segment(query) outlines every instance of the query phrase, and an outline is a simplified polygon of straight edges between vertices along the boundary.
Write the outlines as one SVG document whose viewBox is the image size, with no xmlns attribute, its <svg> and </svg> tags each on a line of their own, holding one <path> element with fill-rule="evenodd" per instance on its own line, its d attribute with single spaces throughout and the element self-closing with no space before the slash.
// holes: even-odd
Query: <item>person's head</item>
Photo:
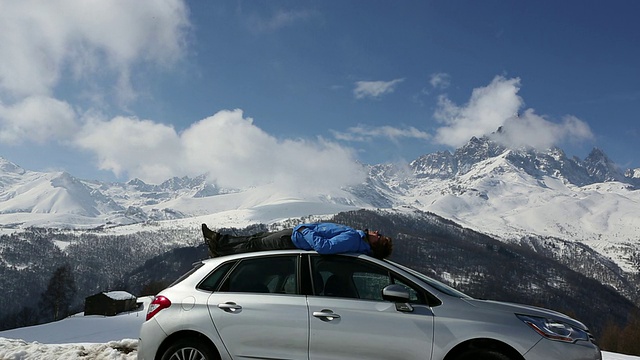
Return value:
<svg viewBox="0 0 640 360">
<path fill-rule="evenodd" d="M 365 230 L 368 242 L 371 248 L 373 256 L 379 259 L 383 259 L 388 257 L 392 254 L 393 246 L 392 240 L 390 237 L 384 236 L 378 231 Z"/>
</svg>

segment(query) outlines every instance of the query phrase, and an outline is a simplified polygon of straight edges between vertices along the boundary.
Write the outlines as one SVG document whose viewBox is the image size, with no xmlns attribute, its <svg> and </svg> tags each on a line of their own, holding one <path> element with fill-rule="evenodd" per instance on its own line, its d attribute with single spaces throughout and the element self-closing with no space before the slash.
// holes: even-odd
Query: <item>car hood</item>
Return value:
<svg viewBox="0 0 640 360">
<path fill-rule="evenodd" d="M 470 299 L 464 299 L 464 301 L 475 307 L 495 311 L 507 312 L 517 314 L 518 314 L 548 318 L 564 322 L 568 324 L 584 330 L 588 328 L 582 323 L 564 314 L 548 309 L 528 305 L 488 300 Z"/>
</svg>

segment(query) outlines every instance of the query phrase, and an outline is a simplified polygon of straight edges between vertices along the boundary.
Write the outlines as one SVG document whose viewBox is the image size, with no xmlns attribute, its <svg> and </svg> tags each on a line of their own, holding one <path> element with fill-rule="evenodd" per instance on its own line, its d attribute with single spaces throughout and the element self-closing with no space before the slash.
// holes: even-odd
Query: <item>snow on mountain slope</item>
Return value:
<svg viewBox="0 0 640 360">
<path fill-rule="evenodd" d="M 458 205 L 453 209 L 445 204 L 441 204 L 441 200 L 446 198 L 436 199 L 423 209 L 449 215 L 459 222 L 480 225 L 486 231 L 507 236 L 514 234 L 531 233 L 550 236 L 573 237 L 583 240 L 594 240 L 598 234 L 609 234 L 612 241 L 634 237 L 640 226 L 640 221 L 633 213 L 640 206 L 640 192 L 630 191 L 627 186 L 620 183 L 606 183 L 581 187 L 565 183 L 559 179 L 546 176 L 536 179 L 524 173 L 515 171 L 513 165 L 500 158 L 493 158 L 480 163 L 471 171 L 455 180 L 449 188 L 450 194 L 456 197 L 456 201 L 465 203 L 466 212 Z"/>
<path fill-rule="evenodd" d="M 288 218 L 312 215 L 327 215 L 370 206 L 347 191 L 339 189 L 323 194 L 310 194 L 290 193 L 271 185 L 241 190 L 220 189 L 207 183 L 204 176 L 193 178 L 173 178 L 159 185 L 150 185 L 138 180 L 133 180 L 125 184 L 78 180 L 67 173 L 59 172 L 47 173 L 27 171 L 0 157 L 0 227 L 6 231 L 33 226 L 86 229 L 91 228 L 129 225 L 129 229 L 140 228 L 134 224 L 145 224 L 151 222 L 166 221 L 174 226 L 189 225 L 201 221 L 198 217 L 206 216 L 213 217 L 220 226 L 238 227 L 258 222 L 273 222 Z"/>
<path fill-rule="evenodd" d="M 360 209 L 368 206 L 351 195 L 343 191 L 337 191 L 331 196 L 308 198 L 301 196 L 292 196 L 274 189 L 254 188 L 246 191 L 201 198 L 180 198 L 156 205 L 152 205 L 144 208 L 147 212 L 160 211 L 165 207 L 192 215 L 184 218 L 127 225 L 107 228 L 104 233 L 115 234 L 133 233 L 143 229 L 184 228 L 199 229 L 202 223 L 206 223 L 212 228 L 240 228 L 259 223 L 266 224 L 274 224 L 288 219 L 312 216 L 316 219 L 323 219 L 340 212 Z"/>
<path fill-rule="evenodd" d="M 103 222 L 106 217 L 101 215 L 122 211 L 122 207 L 100 193 L 85 185 L 85 183 L 64 172 L 43 173 L 27 171 L 20 172 L 4 172 L 0 174 L 0 221 L 3 225 L 7 224 L 21 224 L 25 226 L 42 225 L 67 227 L 71 224 L 82 226 L 83 224 L 94 223 L 88 219 L 98 219 Z"/>
<path fill-rule="evenodd" d="M 244 191 L 199 198 L 187 197 L 181 197 L 158 204 L 143 206 L 144 209 L 153 210 L 159 210 L 165 208 L 170 208 L 182 212 L 197 216 L 238 209 L 258 209 L 265 206 L 274 207 L 285 207 L 292 204 L 303 203 L 309 203 L 326 204 L 332 207 L 344 209 L 352 209 L 367 206 L 365 202 L 359 200 L 352 195 L 344 191 L 340 190 L 335 191 L 332 195 L 319 196 L 319 195 L 310 196 L 302 194 L 289 193 L 273 186 L 267 185 L 261 187 L 251 188 Z"/>
<path fill-rule="evenodd" d="M 636 215 L 640 209 L 639 171 L 628 170 L 623 174 L 601 150 L 595 148 L 585 160 L 569 158 L 558 148 L 539 151 L 532 149 L 508 149 L 486 137 L 473 139 L 453 153 L 447 151 L 424 155 L 409 164 L 382 164 L 369 166 L 369 176 L 365 183 L 346 189 L 338 189 L 322 194 L 292 192 L 270 185 L 244 189 L 223 189 L 208 183 L 205 175 L 194 178 L 172 178 L 159 185 L 150 185 L 136 179 L 123 184 L 79 180 L 66 173 L 40 173 L 27 171 L 0 157 L 0 233 L 33 226 L 85 229 L 121 227 L 116 231 L 134 231 L 142 226 L 198 226 L 203 221 L 214 227 L 241 227 L 255 223 L 270 223 L 312 215 L 322 216 L 363 208 L 379 208 L 392 209 L 413 208 L 432 212 L 478 231 L 509 241 L 518 241 L 528 235 L 557 238 L 561 240 L 583 242 L 618 263 L 625 271 L 639 272 L 635 257 L 640 255 L 640 218 Z"/>
<path fill-rule="evenodd" d="M 533 176 L 519 168 L 508 158 L 512 155 L 508 152 L 479 161 L 461 173 L 446 179 L 422 178 L 405 179 L 409 184 L 387 194 L 394 197 L 397 204 L 409 204 L 423 211 L 429 211 L 453 220 L 464 226 L 507 240 L 517 240 L 526 235 L 533 234 L 586 243 L 613 259 L 627 271 L 638 272 L 635 264 L 628 259 L 628 253 L 616 251 L 623 247 L 631 247 L 640 250 L 640 217 L 636 216 L 640 208 L 640 192 L 626 183 L 610 182 L 580 186 L 574 185 L 562 178 L 545 175 Z"/>
<path fill-rule="evenodd" d="M 475 164 L 464 173 L 444 180 L 430 178 L 410 180 L 413 184 L 404 188 L 408 189 L 395 196 L 397 203 L 411 204 L 420 210 L 432 212 L 455 221 L 464 226 L 507 240 L 517 240 L 526 235 L 532 234 L 585 243 L 611 258 L 627 271 L 638 272 L 637 265 L 629 260 L 629 252 L 619 250 L 625 247 L 640 252 L 640 219 L 637 215 L 640 208 L 640 191 L 634 189 L 628 184 L 617 182 L 600 183 L 581 186 L 574 185 L 561 178 L 544 175 L 535 177 L 519 169 L 508 158 L 510 153 L 506 152 L 501 155 L 483 160 Z"/>
</svg>

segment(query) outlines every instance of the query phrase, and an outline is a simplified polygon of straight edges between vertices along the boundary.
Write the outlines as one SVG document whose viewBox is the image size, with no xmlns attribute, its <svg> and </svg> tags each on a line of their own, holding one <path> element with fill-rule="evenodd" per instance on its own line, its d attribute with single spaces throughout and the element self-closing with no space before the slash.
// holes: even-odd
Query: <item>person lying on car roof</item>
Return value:
<svg viewBox="0 0 640 360">
<path fill-rule="evenodd" d="M 380 259 L 390 257 L 392 250 L 392 238 L 382 235 L 379 231 L 359 230 L 340 224 L 323 222 L 324 223 L 310 223 L 298 225 L 292 229 L 288 229 L 276 232 L 264 232 L 246 236 L 234 236 L 226 234 L 221 234 L 208 228 L 206 224 L 202 224 L 202 232 L 209 249 L 209 257 L 214 257 L 240 253 L 266 250 L 293 249 L 314 250 L 320 254 L 353 253 L 367 254 Z"/>
</svg>

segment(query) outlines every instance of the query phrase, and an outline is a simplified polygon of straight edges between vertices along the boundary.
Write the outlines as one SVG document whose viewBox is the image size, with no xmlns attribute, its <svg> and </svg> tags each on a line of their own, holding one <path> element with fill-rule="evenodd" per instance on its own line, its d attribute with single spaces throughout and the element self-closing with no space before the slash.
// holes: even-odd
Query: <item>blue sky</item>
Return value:
<svg viewBox="0 0 640 360">
<path fill-rule="evenodd" d="M 248 186 L 297 178 L 309 186 L 345 184 L 361 177 L 354 163 L 409 162 L 426 153 L 443 150 L 454 151 L 472 136 L 483 136 L 504 125 L 509 135 L 499 140 L 510 146 L 562 147 L 569 156 L 585 157 L 594 146 L 602 149 L 624 169 L 640 167 L 640 128 L 637 109 L 640 104 L 640 2 L 634 1 L 385 1 L 177 1 L 152 2 L 61 0 L 0 1 L 0 155 L 29 170 L 65 170 L 80 178 L 124 181 L 136 177 L 155 184 L 172 176 L 207 174 L 223 186 Z"/>
</svg>

